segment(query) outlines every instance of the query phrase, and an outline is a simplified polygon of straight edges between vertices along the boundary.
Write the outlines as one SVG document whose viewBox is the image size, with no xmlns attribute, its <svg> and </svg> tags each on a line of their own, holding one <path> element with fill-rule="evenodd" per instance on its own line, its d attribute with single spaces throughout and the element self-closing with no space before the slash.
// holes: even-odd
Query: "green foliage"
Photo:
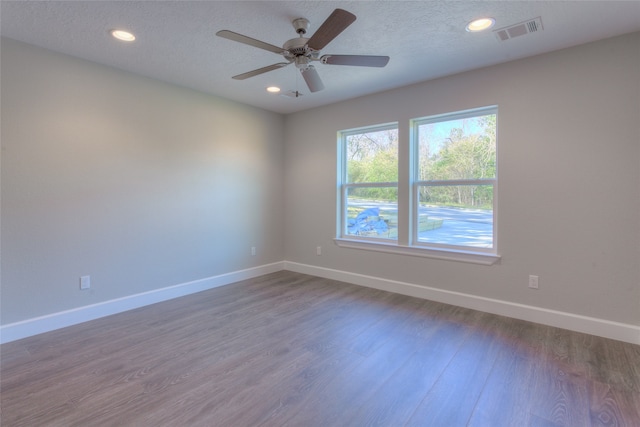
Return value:
<svg viewBox="0 0 640 427">
<path fill-rule="evenodd" d="M 495 178 L 496 174 L 496 114 L 446 122 L 428 124 L 420 126 L 419 157 L 419 181 L 444 181 Z M 394 128 L 347 136 L 346 156 L 347 164 L 347 182 L 352 183 L 396 183 L 398 179 L 398 131 Z M 426 185 L 420 187 L 420 202 L 456 206 L 483 208 L 491 208 L 493 203 L 493 185 L 448 185 L 438 186 Z M 350 197 L 387 201 L 397 201 L 397 187 L 354 188 L 350 192 Z M 442 135 L 442 129 L 448 129 L 448 135 Z"/>
<path fill-rule="evenodd" d="M 462 127 L 451 128 L 448 137 L 444 139 L 440 145 L 434 144 L 429 139 L 435 132 L 434 127 L 439 124 L 425 126 L 424 132 L 426 136 L 420 143 L 420 151 L 419 180 L 424 181 L 441 181 L 494 178 L 496 174 L 496 115 L 488 115 L 476 118 L 459 121 Z M 425 203 L 442 204 L 452 206 L 479 207 L 491 208 L 493 199 L 493 185 L 451 185 L 449 186 L 421 186 L 420 191 L 420 202 Z"/>
<path fill-rule="evenodd" d="M 349 135 L 347 139 L 347 178 L 349 183 L 392 183 L 398 181 L 398 138 L 397 129 L 388 129 L 363 134 Z M 375 187 L 373 188 L 361 188 L 353 189 L 350 196 L 368 199 L 391 201 L 397 200 L 397 187 Z"/>
</svg>

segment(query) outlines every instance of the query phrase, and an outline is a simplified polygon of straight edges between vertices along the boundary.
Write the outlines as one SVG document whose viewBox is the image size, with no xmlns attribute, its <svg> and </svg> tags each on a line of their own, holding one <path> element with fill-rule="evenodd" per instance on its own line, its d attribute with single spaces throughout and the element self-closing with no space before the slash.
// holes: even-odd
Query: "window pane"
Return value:
<svg viewBox="0 0 640 427">
<path fill-rule="evenodd" d="M 398 182 L 398 128 L 389 129 L 349 135 L 346 136 L 346 149 L 347 183 Z"/>
<path fill-rule="evenodd" d="M 397 224 L 398 219 L 397 202 L 397 187 L 369 187 L 361 188 L 349 188 L 347 196 L 347 218 L 345 223 L 346 229 L 346 235 L 353 235 L 397 240 Z"/>
<path fill-rule="evenodd" d="M 442 244 L 480 248 L 493 248 L 493 185 L 424 186 L 419 186 L 419 198 L 417 236 L 418 242 Z"/>
<path fill-rule="evenodd" d="M 422 124 L 418 126 L 419 150 L 419 164 L 417 181 L 438 180 L 481 179 L 492 178 L 496 177 L 496 114 Z"/>
</svg>

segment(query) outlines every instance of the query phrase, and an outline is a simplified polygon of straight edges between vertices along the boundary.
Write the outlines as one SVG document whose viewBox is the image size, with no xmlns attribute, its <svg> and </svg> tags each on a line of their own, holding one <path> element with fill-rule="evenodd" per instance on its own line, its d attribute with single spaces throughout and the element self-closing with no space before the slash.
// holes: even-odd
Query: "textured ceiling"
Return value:
<svg viewBox="0 0 640 427">
<path fill-rule="evenodd" d="M 253 1 L 1 1 L 0 3 L 1 35 L 7 37 L 164 81 L 281 113 L 289 113 L 439 77 L 640 30 L 640 1 L 410 1 Z M 386 68 L 368 68 L 314 63 L 327 89 L 311 94 L 293 65 L 242 81 L 231 80 L 231 76 L 283 61 L 279 55 L 218 37 L 216 31 L 227 29 L 279 46 L 297 36 L 291 24 L 292 19 L 304 17 L 311 21 L 308 37 L 338 7 L 354 13 L 358 19 L 324 49 L 322 54 L 388 55 L 392 58 Z M 500 42 L 492 31 L 473 34 L 464 31 L 465 24 L 472 19 L 484 16 L 495 17 L 497 29 L 541 16 L 544 27 L 542 31 Z M 111 38 L 107 32 L 114 28 L 130 29 L 138 38 L 133 44 L 124 44 Z M 266 93 L 265 87 L 276 84 L 286 90 L 300 90 L 304 95 L 297 99 Z"/>
</svg>

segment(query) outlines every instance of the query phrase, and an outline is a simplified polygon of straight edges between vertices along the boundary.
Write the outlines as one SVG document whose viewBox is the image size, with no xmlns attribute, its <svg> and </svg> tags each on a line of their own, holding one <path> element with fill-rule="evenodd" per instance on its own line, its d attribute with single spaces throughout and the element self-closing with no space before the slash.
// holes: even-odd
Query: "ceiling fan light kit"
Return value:
<svg viewBox="0 0 640 427">
<path fill-rule="evenodd" d="M 216 35 L 233 41 L 245 44 L 282 55 L 287 62 L 281 62 L 231 77 L 237 80 L 242 80 L 284 67 L 292 63 L 299 69 L 310 91 L 317 92 L 324 89 L 324 85 L 316 69 L 311 63 L 315 61 L 329 65 L 343 65 L 373 67 L 385 67 L 389 60 L 389 56 L 357 55 L 334 55 L 328 54 L 320 56 L 321 50 L 356 20 L 356 16 L 349 12 L 342 9 L 335 9 L 314 34 L 309 38 L 303 37 L 308 31 L 310 24 L 306 18 L 297 18 L 291 22 L 299 37 L 286 41 L 281 48 L 262 41 L 227 30 L 218 31 Z"/>
</svg>

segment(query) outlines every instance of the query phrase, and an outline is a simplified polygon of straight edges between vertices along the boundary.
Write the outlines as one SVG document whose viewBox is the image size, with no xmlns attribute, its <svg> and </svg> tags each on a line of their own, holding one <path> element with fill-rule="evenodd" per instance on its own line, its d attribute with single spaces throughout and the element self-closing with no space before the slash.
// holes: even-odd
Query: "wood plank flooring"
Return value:
<svg viewBox="0 0 640 427">
<path fill-rule="evenodd" d="M 480 426 L 485 427 L 640 426 L 640 346 L 619 342 L 291 272 L 280 272 L 2 345 L 0 381 L 0 425 L 7 426 L 367 426 Z"/>
</svg>

